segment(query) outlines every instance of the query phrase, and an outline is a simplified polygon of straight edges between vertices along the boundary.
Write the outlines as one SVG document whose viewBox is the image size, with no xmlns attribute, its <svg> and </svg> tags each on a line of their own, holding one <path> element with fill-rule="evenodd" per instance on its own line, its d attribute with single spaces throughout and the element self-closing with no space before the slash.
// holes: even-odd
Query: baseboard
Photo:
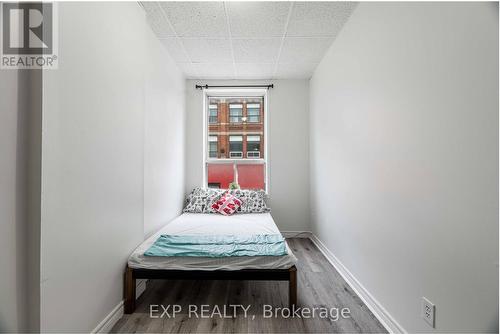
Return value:
<svg viewBox="0 0 500 334">
<path fill-rule="evenodd" d="M 344 279 L 370 310 L 385 328 L 391 333 L 407 333 L 404 329 L 389 313 L 369 292 L 356 278 L 342 263 L 323 243 L 317 236 L 312 233 L 310 235 L 310 239 L 318 248 L 327 259 L 335 268 Z"/>
<path fill-rule="evenodd" d="M 124 302 L 120 300 L 120 302 L 96 327 L 91 333 L 109 333 L 113 327 L 121 318 L 124 314 Z M 138 299 L 144 292 L 146 288 L 148 279 L 141 279 L 137 280 L 136 287 L 136 299 Z"/>
<path fill-rule="evenodd" d="M 286 238 L 310 238 L 312 233 L 309 231 L 281 231 L 281 234 Z"/>
<path fill-rule="evenodd" d="M 120 302 L 96 327 L 91 333 L 109 333 L 118 320 L 123 316 L 124 312 L 124 306 L 123 301 L 120 301 Z"/>
</svg>

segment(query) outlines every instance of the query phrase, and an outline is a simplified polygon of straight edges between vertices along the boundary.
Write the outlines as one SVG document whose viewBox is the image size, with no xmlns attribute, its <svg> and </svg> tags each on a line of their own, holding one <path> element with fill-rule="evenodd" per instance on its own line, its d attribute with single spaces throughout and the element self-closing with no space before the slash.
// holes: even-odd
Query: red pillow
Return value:
<svg viewBox="0 0 500 334">
<path fill-rule="evenodd" d="M 226 216 L 234 214 L 238 209 L 241 206 L 242 202 L 241 200 L 233 195 L 232 195 L 227 192 L 225 192 L 222 196 L 213 203 L 211 207 L 216 211 Z"/>
</svg>

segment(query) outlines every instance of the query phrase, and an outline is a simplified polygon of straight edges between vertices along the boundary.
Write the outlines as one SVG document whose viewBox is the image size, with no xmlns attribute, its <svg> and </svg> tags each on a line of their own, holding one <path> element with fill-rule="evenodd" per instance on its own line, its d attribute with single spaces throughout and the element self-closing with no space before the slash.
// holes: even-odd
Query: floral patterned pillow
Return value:
<svg viewBox="0 0 500 334">
<path fill-rule="evenodd" d="M 233 190 L 229 190 L 229 193 L 237 197 L 242 200 L 242 204 L 236 213 L 265 213 L 271 211 L 267 205 L 265 200 L 266 196 L 265 191 L 261 190 L 237 189 Z"/>
<path fill-rule="evenodd" d="M 199 188 L 195 188 L 188 196 L 186 200 L 186 204 L 183 212 L 188 213 L 217 213 L 211 206 L 217 199 L 221 197 L 226 190 L 222 189 L 206 188 L 208 189 Z M 234 190 L 228 190 L 228 193 L 237 197 L 242 201 L 242 205 L 237 209 L 236 213 L 265 213 L 271 211 L 265 202 L 266 196 L 265 191 L 261 190 L 236 189 Z"/>
<path fill-rule="evenodd" d="M 216 189 L 210 188 L 206 189 L 200 188 L 195 188 L 188 196 L 186 200 L 186 204 L 183 210 L 184 213 L 217 213 L 213 208 L 212 210 L 211 204 L 224 193 L 224 189 Z"/>
</svg>

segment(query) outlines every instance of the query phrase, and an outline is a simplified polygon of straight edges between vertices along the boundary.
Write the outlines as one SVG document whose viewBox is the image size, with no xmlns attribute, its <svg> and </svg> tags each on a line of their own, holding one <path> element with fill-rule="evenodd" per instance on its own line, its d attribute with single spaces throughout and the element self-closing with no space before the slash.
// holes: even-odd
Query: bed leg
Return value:
<svg viewBox="0 0 500 334">
<path fill-rule="evenodd" d="M 135 311 L 136 289 L 136 280 L 133 274 L 133 269 L 128 267 L 127 265 L 125 274 L 124 291 L 125 296 L 124 307 L 124 314 L 130 314 Z"/>
<path fill-rule="evenodd" d="M 289 270 L 289 307 L 291 308 L 295 305 L 297 305 L 297 268 L 293 265 Z"/>
</svg>

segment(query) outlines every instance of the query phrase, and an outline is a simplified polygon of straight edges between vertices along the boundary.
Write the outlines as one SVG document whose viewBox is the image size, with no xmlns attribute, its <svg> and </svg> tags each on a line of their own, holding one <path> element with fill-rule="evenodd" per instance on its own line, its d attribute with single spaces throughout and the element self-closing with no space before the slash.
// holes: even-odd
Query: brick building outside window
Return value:
<svg viewBox="0 0 500 334">
<path fill-rule="evenodd" d="M 231 182 L 238 182 L 243 189 L 265 189 L 264 140 L 264 97 L 232 97 L 228 98 L 210 97 L 208 103 L 208 116 L 207 169 L 208 187 L 227 188 Z M 215 162 L 222 159 L 232 159 L 226 163 Z M 250 160 L 257 163 L 243 163 Z"/>
</svg>

